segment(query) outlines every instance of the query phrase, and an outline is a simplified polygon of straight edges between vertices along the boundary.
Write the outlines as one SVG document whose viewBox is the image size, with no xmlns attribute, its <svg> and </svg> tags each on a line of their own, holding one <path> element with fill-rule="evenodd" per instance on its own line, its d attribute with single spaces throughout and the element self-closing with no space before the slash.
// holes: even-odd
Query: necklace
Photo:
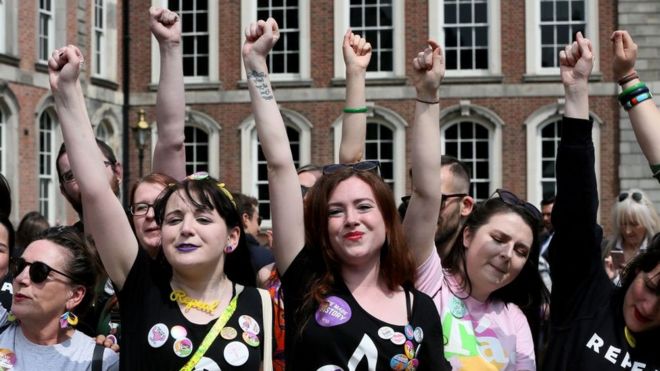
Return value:
<svg viewBox="0 0 660 371">
<path fill-rule="evenodd" d="M 210 302 L 206 302 L 198 299 L 194 299 L 190 297 L 182 290 L 176 290 L 176 289 L 171 292 L 170 297 L 170 301 L 175 301 L 184 306 L 184 311 L 187 312 L 192 308 L 211 314 L 215 311 L 219 304 L 219 300 L 215 300 Z"/>
<path fill-rule="evenodd" d="M 632 334 L 627 327 L 628 326 L 624 326 L 624 335 L 628 344 L 633 348 L 637 347 L 636 346 L 636 340 Z"/>
</svg>

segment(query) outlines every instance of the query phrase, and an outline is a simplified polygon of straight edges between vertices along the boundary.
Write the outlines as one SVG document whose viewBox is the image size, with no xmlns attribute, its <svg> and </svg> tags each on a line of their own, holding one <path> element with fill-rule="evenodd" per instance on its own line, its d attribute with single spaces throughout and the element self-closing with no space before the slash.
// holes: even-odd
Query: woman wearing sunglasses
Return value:
<svg viewBox="0 0 660 371">
<path fill-rule="evenodd" d="M 97 259 L 87 241 L 72 227 L 56 227 L 47 230 L 26 248 L 21 257 L 12 261 L 13 288 L 14 292 L 12 310 L 16 320 L 3 329 L 0 335 L 0 361 L 3 368 L 22 370 L 55 369 L 90 370 L 93 358 L 103 359 L 103 370 L 111 370 L 118 369 L 118 355 L 110 349 L 99 348 L 95 356 L 95 341 L 76 329 L 77 317 L 86 311 L 94 299 L 94 288 L 99 278 L 99 267 Z"/>
<path fill-rule="evenodd" d="M 615 281 L 619 282 L 618 276 L 619 270 L 636 256 L 647 249 L 648 243 L 656 233 L 660 231 L 660 221 L 654 205 L 643 191 L 639 189 L 631 189 L 620 194 L 613 208 L 613 236 L 609 241 L 606 249 L 607 255 L 611 255 L 611 259 L 606 259 L 606 269 L 608 273 Z"/>
<path fill-rule="evenodd" d="M 155 204 L 156 221 L 161 227 L 162 250 L 169 268 L 167 273 L 140 248 L 119 202 L 103 179 L 100 164 L 79 81 L 81 53 L 75 46 L 58 49 L 49 60 L 50 79 L 72 167 L 76 173 L 87 175 L 78 179 L 85 211 L 86 231 L 91 234 L 108 273 L 118 291 L 121 312 L 122 334 L 121 367 L 127 369 L 237 369 L 250 370 L 269 369 L 271 321 L 268 317 L 272 312 L 267 294 L 262 295 L 254 288 L 241 285 L 255 286 L 255 275 L 251 267 L 239 215 L 230 192 L 222 184 L 205 174 L 196 174 L 168 187 Z"/>
<path fill-rule="evenodd" d="M 560 53 L 560 69 L 565 91 L 565 114 L 562 125 L 562 137 L 558 148 L 556 165 L 557 179 L 557 194 L 552 217 L 555 234 L 549 248 L 549 260 L 553 285 L 551 307 L 551 325 L 549 342 L 545 358 L 544 370 L 619 370 L 624 369 L 655 370 L 660 368 L 660 357 L 657 340 L 660 336 L 660 238 L 651 239 L 646 252 L 639 255 L 623 270 L 621 287 L 613 286 L 601 263 L 602 229 L 597 225 L 598 193 L 594 165 L 595 159 L 592 138 L 592 123 L 589 118 L 588 81 L 593 62 L 591 42 L 578 33 L 577 40 Z"/>
<path fill-rule="evenodd" d="M 245 30 L 246 40 L 242 51 L 258 134 L 268 164 L 273 226 L 273 250 L 282 280 L 285 306 L 287 370 L 327 370 L 363 368 L 371 370 L 394 369 L 443 370 L 448 366 L 439 354 L 443 345 L 438 316 L 429 298 L 413 289 L 414 266 L 406 248 L 390 188 L 377 174 L 377 164 L 365 163 L 326 167 L 323 175 L 307 193 L 304 206 L 284 124 L 270 86 L 265 58 L 279 38 L 277 23 L 272 19 L 253 23 Z M 438 136 L 436 123 L 426 121 L 421 126 Z"/>
</svg>

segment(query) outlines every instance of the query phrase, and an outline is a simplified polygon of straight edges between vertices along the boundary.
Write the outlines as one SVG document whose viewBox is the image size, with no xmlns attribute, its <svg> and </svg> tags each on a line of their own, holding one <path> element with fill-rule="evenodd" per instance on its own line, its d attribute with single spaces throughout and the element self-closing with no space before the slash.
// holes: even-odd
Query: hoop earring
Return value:
<svg viewBox="0 0 660 371">
<path fill-rule="evenodd" d="M 70 326 L 72 327 L 77 325 L 79 320 L 77 316 L 71 312 L 70 311 L 66 311 L 61 315 L 59 320 L 60 324 L 60 327 L 64 329 Z"/>
</svg>

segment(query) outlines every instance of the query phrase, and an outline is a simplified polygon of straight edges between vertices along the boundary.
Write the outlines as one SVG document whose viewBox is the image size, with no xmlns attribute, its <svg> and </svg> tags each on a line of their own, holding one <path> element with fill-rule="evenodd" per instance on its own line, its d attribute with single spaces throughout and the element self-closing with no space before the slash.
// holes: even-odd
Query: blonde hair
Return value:
<svg viewBox="0 0 660 371">
<path fill-rule="evenodd" d="M 618 197 L 613 209 L 613 230 L 614 234 L 612 239 L 609 243 L 608 249 L 612 249 L 621 237 L 621 228 L 622 224 L 631 222 L 643 225 L 646 231 L 646 237 L 648 241 L 660 230 L 660 219 L 654 205 L 645 193 L 641 189 L 633 188 L 625 192 L 622 192 Z M 641 199 L 637 201 L 634 196 L 636 193 L 641 195 Z M 627 192 L 627 197 L 619 202 L 619 198 Z"/>
</svg>

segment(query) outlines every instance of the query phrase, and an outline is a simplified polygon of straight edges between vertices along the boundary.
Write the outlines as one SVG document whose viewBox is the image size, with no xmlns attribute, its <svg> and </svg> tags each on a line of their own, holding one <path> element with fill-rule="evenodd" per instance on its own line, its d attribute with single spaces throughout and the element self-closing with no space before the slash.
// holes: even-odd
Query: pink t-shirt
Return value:
<svg viewBox="0 0 660 371">
<path fill-rule="evenodd" d="M 534 344 L 528 323 L 522 311 L 514 303 L 506 305 L 501 301 L 483 303 L 465 294 L 458 286 L 454 277 L 442 269 L 440 257 L 433 252 L 428 259 L 416 269 L 418 276 L 416 285 L 419 290 L 432 297 L 440 316 L 446 343 L 444 349 L 446 359 L 451 363 L 453 370 L 536 370 Z"/>
</svg>

